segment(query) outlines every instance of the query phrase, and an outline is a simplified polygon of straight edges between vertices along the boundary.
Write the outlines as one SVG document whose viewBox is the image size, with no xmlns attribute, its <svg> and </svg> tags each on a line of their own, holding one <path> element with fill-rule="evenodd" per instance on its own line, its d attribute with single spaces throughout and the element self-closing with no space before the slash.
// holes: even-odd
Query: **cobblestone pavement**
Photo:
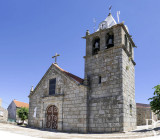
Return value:
<svg viewBox="0 0 160 139">
<path fill-rule="evenodd" d="M 96 138 L 103 139 L 130 139 L 141 138 L 150 137 L 154 137 L 154 134 L 156 134 L 155 138 L 160 138 L 160 125 L 155 128 L 154 130 L 148 129 L 149 130 L 144 129 L 146 128 L 145 126 L 137 127 L 137 130 L 130 132 L 123 133 L 119 133 L 101 134 L 87 134 L 69 133 L 55 132 L 47 131 L 36 129 L 23 127 L 9 124 L 6 124 L 0 123 L 0 139 L 2 138 L 2 131 L 4 135 L 5 132 L 9 133 L 6 135 L 8 136 L 14 134 L 12 133 L 20 135 L 33 137 L 38 138 L 46 138 L 63 139 L 98 139 Z"/>
</svg>

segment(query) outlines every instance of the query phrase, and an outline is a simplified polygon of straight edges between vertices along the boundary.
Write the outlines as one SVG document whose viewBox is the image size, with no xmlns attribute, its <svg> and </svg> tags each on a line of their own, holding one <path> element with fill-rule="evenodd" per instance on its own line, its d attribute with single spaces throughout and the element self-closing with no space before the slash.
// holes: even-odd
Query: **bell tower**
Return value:
<svg viewBox="0 0 160 139">
<path fill-rule="evenodd" d="M 134 49 L 135 45 L 128 30 L 127 26 L 122 23 L 117 24 L 110 12 L 108 16 L 104 21 L 99 24 L 99 28 L 94 33 L 90 34 L 88 29 L 85 37 L 83 37 L 86 41 L 86 55 L 84 56 L 85 60 L 85 79 L 84 83 L 88 88 L 88 132 L 97 132 L 101 133 L 112 132 L 120 132 L 132 130 L 136 127 L 136 115 L 135 92 L 135 74 Z"/>
</svg>

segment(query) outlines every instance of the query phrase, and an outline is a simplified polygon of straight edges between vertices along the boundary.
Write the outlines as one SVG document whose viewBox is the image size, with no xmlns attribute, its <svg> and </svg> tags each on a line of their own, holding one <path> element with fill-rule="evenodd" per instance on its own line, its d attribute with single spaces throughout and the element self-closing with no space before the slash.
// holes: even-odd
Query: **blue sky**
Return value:
<svg viewBox="0 0 160 139">
<path fill-rule="evenodd" d="M 32 84 L 35 88 L 36 85 L 53 62 L 52 56 L 57 52 L 61 55 L 58 59 L 59 66 L 68 71 L 83 78 L 84 76 L 84 61 L 83 57 L 85 54 L 85 41 L 80 37 L 84 36 L 87 29 L 89 29 L 92 34 L 94 25 L 93 18 L 97 19 L 97 25 L 107 17 L 108 13 L 108 7 L 112 4 L 112 15 L 117 21 L 116 12 L 120 10 L 120 22 L 125 21 L 125 23 L 129 28 L 130 33 L 133 37 L 133 39 L 138 48 L 135 49 L 136 75 L 136 102 L 149 103 L 147 99 L 152 96 L 154 90 L 151 88 L 160 83 L 160 54 L 159 56 L 160 48 L 159 42 L 160 26 L 160 7 L 159 9 L 160 1 L 158 0 L 90 0 L 15 0 L 1 0 L 0 3 L 0 96 L 3 100 L 3 107 L 7 107 L 10 102 L 14 99 L 21 101 L 28 102 L 28 97 Z"/>
</svg>

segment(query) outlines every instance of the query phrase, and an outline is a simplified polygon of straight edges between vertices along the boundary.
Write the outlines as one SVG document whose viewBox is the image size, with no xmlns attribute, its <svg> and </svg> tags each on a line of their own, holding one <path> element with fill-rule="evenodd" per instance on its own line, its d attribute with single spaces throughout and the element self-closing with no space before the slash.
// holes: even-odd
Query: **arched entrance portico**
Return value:
<svg viewBox="0 0 160 139">
<path fill-rule="evenodd" d="M 49 106 L 46 110 L 46 128 L 55 129 L 59 128 L 58 127 L 58 108 L 54 105 Z"/>
</svg>

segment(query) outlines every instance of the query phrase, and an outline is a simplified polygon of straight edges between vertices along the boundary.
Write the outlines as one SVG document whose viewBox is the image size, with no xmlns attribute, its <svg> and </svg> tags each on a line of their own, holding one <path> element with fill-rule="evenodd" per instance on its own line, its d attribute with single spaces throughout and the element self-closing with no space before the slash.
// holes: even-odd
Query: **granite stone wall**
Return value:
<svg viewBox="0 0 160 139">
<path fill-rule="evenodd" d="M 90 74 L 90 92 L 89 97 L 90 95 L 89 104 L 89 131 L 92 132 L 109 132 L 122 131 L 122 124 L 123 118 L 121 114 L 123 109 L 122 92 L 122 87 L 121 66 L 122 61 L 120 57 L 121 57 L 121 48 L 117 47 L 112 47 L 114 48 L 107 49 L 102 51 L 97 55 L 89 57 L 86 58 L 87 64 L 88 69 L 87 71 L 92 74 Z M 101 76 L 101 83 L 99 83 L 98 77 Z M 91 67 L 90 69 L 88 68 Z"/>
<path fill-rule="evenodd" d="M 135 104 L 134 73 L 134 64 L 133 60 L 134 59 L 130 60 L 129 49 L 124 49 L 124 32 L 125 32 L 121 26 L 115 26 L 115 27 L 97 32 L 93 34 L 86 36 L 86 45 L 85 68 L 85 83 L 88 83 L 89 87 L 89 132 L 97 132 L 101 133 L 108 132 L 119 132 L 131 130 L 136 127 L 136 109 Z M 106 41 L 107 35 L 111 31 L 114 35 L 114 47 L 106 49 Z M 100 38 L 100 51 L 95 55 L 92 54 L 93 40 L 98 37 Z M 101 76 L 101 83 L 99 83 L 99 76 Z M 126 66 L 129 66 L 129 68 L 126 72 Z M 130 110 L 130 106 L 133 108 Z"/>
<path fill-rule="evenodd" d="M 30 97 L 29 110 L 29 125 L 41 128 L 46 128 L 46 111 L 47 107 L 51 105 L 55 105 L 58 109 L 58 129 L 59 131 L 78 132 L 86 132 L 87 130 L 86 122 L 87 122 L 86 118 L 87 114 L 87 89 L 85 86 L 79 85 L 61 72 L 52 65 L 47 73 L 38 86 L 35 90 L 33 94 L 28 97 Z M 56 78 L 56 94 L 53 96 L 49 96 L 49 80 L 55 78 Z M 33 117 L 35 107 L 37 107 L 37 110 L 36 117 Z"/>
<path fill-rule="evenodd" d="M 146 124 L 146 119 L 150 119 L 148 122 L 148 124 L 152 124 L 151 118 L 152 119 L 155 121 L 159 120 L 158 119 L 158 116 L 153 113 L 150 107 L 137 107 L 136 111 L 137 109 L 137 126 L 146 125 L 147 123 Z"/>
<path fill-rule="evenodd" d="M 134 55 L 134 51 L 133 47 L 132 47 L 131 51 L 129 47 L 131 42 L 127 38 L 127 44 L 125 47 L 125 41 L 124 37 L 122 37 L 122 43 L 124 46 L 123 45 L 122 56 L 122 71 L 123 93 L 123 100 L 124 105 L 123 109 L 124 113 L 124 131 L 132 130 L 136 128 L 136 111 L 135 94 L 135 70 Z M 125 36 L 126 32 L 122 29 L 122 36 L 124 36 Z"/>
<path fill-rule="evenodd" d="M 123 99 L 124 107 L 123 105 L 124 122 L 124 131 L 127 131 L 132 130 L 136 128 L 136 111 L 135 94 L 135 71 L 133 62 L 130 60 L 130 56 L 129 58 L 127 54 L 123 49 L 122 53 L 122 57 L 123 61 L 122 60 L 122 65 L 123 85 Z"/>
</svg>

